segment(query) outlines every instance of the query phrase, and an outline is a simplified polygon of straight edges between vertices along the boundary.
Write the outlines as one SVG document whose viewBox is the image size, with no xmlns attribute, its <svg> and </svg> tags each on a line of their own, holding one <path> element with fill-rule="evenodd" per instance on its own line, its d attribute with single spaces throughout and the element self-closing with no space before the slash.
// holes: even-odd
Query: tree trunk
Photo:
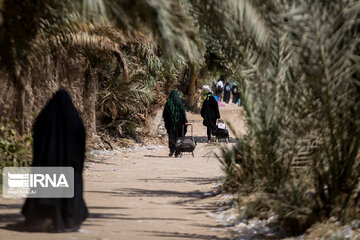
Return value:
<svg viewBox="0 0 360 240">
<path fill-rule="evenodd" d="M 96 108 L 98 83 L 97 78 L 99 76 L 94 76 L 94 72 L 90 66 L 89 66 L 85 73 L 85 84 L 83 92 L 84 115 L 85 119 L 84 123 L 86 127 L 88 137 L 91 138 L 95 135 L 96 135 Z"/>
<path fill-rule="evenodd" d="M 195 96 L 197 88 L 197 81 L 198 77 L 194 66 L 193 64 L 189 63 L 189 86 L 187 94 L 187 104 L 189 108 L 193 109 L 196 107 Z"/>
<path fill-rule="evenodd" d="M 19 134 L 22 136 L 24 134 L 25 130 L 24 118 L 25 100 L 25 84 L 24 80 L 21 76 L 17 76 L 15 73 L 13 76 L 14 79 L 13 79 L 16 84 L 16 87 L 18 96 L 16 108 L 16 109 L 17 129 Z"/>
</svg>

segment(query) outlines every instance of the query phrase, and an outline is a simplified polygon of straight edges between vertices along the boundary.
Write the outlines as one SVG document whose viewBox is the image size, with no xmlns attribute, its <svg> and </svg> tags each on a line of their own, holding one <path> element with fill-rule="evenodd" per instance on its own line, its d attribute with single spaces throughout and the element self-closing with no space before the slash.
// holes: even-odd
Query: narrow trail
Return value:
<svg viewBox="0 0 360 240">
<path fill-rule="evenodd" d="M 216 204 L 214 193 L 222 175 L 221 166 L 214 154 L 219 150 L 217 144 L 206 144 L 206 130 L 199 115 L 188 113 L 188 120 L 193 123 L 195 136 L 198 141 L 194 159 L 190 154 L 185 154 L 180 158 L 169 158 L 167 146 L 156 148 L 152 150 L 132 151 L 127 151 L 111 156 L 97 157 L 88 162 L 84 174 L 85 188 L 84 197 L 89 209 L 90 215 L 81 227 L 80 232 L 55 234 L 18 232 L 8 230 L 4 228 L 7 224 L 23 220 L 23 218 L 19 213 L 23 200 L 5 199 L 0 196 L 0 239 L 51 239 L 150 239 L 227 239 L 231 237 L 224 228 L 217 223 L 210 213 L 218 208 Z M 246 131 L 244 123 L 239 113 L 239 107 L 231 104 L 220 108 L 221 114 L 224 119 L 230 121 L 242 134 Z"/>
</svg>

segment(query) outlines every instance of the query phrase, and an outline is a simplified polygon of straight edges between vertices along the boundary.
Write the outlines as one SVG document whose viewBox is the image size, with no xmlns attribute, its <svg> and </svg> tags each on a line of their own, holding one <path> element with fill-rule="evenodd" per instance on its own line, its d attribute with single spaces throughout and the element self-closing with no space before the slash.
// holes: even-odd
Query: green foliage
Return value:
<svg viewBox="0 0 360 240">
<path fill-rule="evenodd" d="M 2 169 L 5 167 L 26 167 L 31 165 L 32 160 L 31 155 L 32 141 L 32 137 L 29 135 L 19 136 L 15 129 L 15 121 L 9 121 L 0 124 L 0 186 L 2 182 Z"/>
<path fill-rule="evenodd" d="M 342 210 L 347 204 L 347 198 L 341 199 L 345 194 L 349 199 L 359 181 L 359 173 L 358 168 L 359 160 L 357 156 L 360 144 L 359 135 L 360 131 L 359 112 L 360 108 L 359 97 L 359 73 L 358 69 L 359 61 L 359 53 L 357 49 L 359 35 L 356 21 L 360 18 L 353 2 L 349 1 L 345 6 L 333 4 L 323 6 L 316 4 L 311 8 L 302 3 L 298 9 L 302 9 L 305 13 L 292 15 L 293 24 L 305 27 L 292 31 L 293 45 L 298 45 L 300 34 L 308 40 L 301 40 L 304 49 L 297 53 L 300 55 L 300 65 L 305 76 L 298 82 L 305 88 L 309 90 L 306 102 L 310 103 L 307 109 L 302 109 L 298 112 L 305 115 L 308 123 L 311 119 L 311 126 L 304 122 L 305 129 L 320 135 L 316 138 L 316 149 L 312 159 L 312 164 L 316 189 L 323 204 L 334 210 L 340 205 Z M 332 212 L 333 214 L 341 216 L 341 212 Z M 324 18 L 316 17 L 320 15 Z"/>
<path fill-rule="evenodd" d="M 246 178 L 246 173 L 243 167 L 235 162 L 234 154 L 234 150 L 225 148 L 223 149 L 222 150 L 222 156 L 217 156 L 222 165 L 222 170 L 224 171 L 225 175 L 223 181 L 223 187 L 227 190 L 231 192 L 235 192 L 239 190 L 238 188 L 239 188 L 244 181 L 244 178 Z"/>
<path fill-rule="evenodd" d="M 98 114 L 103 123 L 107 123 L 107 127 L 115 127 L 121 135 L 131 135 L 132 137 L 136 136 L 135 130 L 141 121 L 141 113 L 144 113 L 149 105 L 154 99 L 154 93 L 152 87 L 146 84 L 147 83 L 131 81 L 133 82 L 125 82 L 123 78 L 122 80 L 118 70 L 116 69 L 109 69 L 109 74 L 107 77 L 105 71 L 100 83 L 100 88 L 98 106 Z"/>
<path fill-rule="evenodd" d="M 149 110 L 153 105 L 160 104 L 170 90 L 178 86 L 187 88 L 187 83 L 177 81 L 185 66 L 202 61 L 201 51 L 203 42 L 206 46 L 205 56 L 209 71 L 221 71 L 231 75 L 240 84 L 242 101 L 247 114 L 248 134 L 240 139 L 234 149 L 223 149 L 221 160 L 225 174 L 224 186 L 232 191 L 264 191 L 275 202 L 269 206 L 289 223 L 308 225 L 315 213 L 317 218 L 335 216 L 344 219 L 350 215 L 349 206 L 355 207 L 358 214 L 358 205 L 352 205 L 360 176 L 359 169 L 360 125 L 359 18 L 360 6 L 357 0 L 315 1 L 307 0 L 134 0 L 114 1 L 95 0 L 79 1 L 18 1 L 4 0 L 1 7 L 0 26 L 0 67 L 7 70 L 19 96 L 23 96 L 30 79 L 23 79 L 24 72 L 36 64 L 42 53 L 47 54 L 51 51 L 76 52 L 76 57 L 67 61 L 82 62 L 88 67 L 85 81 L 98 80 L 98 98 L 97 117 L 105 127 L 115 129 L 122 135 L 135 135 L 137 126 L 145 121 Z M 29 147 L 27 138 L 19 138 L 12 130 L 12 122 L 1 128 L 1 164 L 6 165 L 27 164 L 25 149 Z M 300 171 L 294 167 L 300 160 L 303 164 Z M 309 200 L 306 194 L 313 191 L 314 197 Z"/>
<path fill-rule="evenodd" d="M 192 25 L 188 15 L 185 12 L 180 0 L 131 0 L 115 1 L 93 0 L 82 1 L 80 8 L 83 16 L 89 21 L 98 22 L 109 25 L 113 24 L 124 31 L 133 33 L 143 29 L 146 35 L 150 29 L 153 34 L 164 55 L 168 57 L 172 57 L 174 53 L 182 55 L 190 58 L 196 60 L 199 55 L 197 47 L 201 47 L 201 42 L 198 37 L 196 29 Z"/>
<path fill-rule="evenodd" d="M 30 135 L 20 136 L 17 133 L 14 126 L 15 121 L 11 121 L 0 124 L 0 168 L 12 166 L 21 167 L 30 166 L 31 162 L 31 155 L 32 139 Z"/>
<path fill-rule="evenodd" d="M 109 95 L 103 94 L 100 98 L 109 104 L 105 107 L 114 112 L 114 106 L 119 107 L 118 114 L 129 114 L 128 118 L 121 116 L 120 120 L 128 120 L 129 126 L 124 127 L 133 133 L 139 122 L 139 113 L 134 114 L 130 112 L 138 112 L 145 113 L 143 109 L 149 106 L 149 99 L 154 98 L 155 93 L 164 90 L 153 88 L 157 81 L 168 83 L 165 88 L 172 88 L 177 85 L 174 76 L 179 70 L 179 63 L 185 58 L 196 61 L 200 58 L 201 42 L 196 31 L 179 0 L 113 1 L 94 0 L 76 1 L 49 1 L 37 0 L 11 1 L 7 0 L 0 4 L 0 70 L 4 69 L 9 76 L 6 80 L 11 81 L 15 87 L 21 101 L 17 101 L 16 116 L 19 120 L 17 129 L 22 133 L 24 129 L 24 107 L 25 86 L 29 86 L 32 79 L 27 78 L 28 74 L 50 58 L 58 58 L 58 55 L 71 55 L 70 59 L 61 59 L 61 63 L 55 61 L 68 75 L 74 75 L 70 66 L 86 64 L 90 66 L 92 76 L 105 74 L 102 69 L 103 65 L 101 61 L 110 62 L 115 58 L 122 68 L 124 81 L 136 81 L 136 83 L 126 84 L 122 92 L 129 91 L 130 95 L 129 99 L 138 99 L 124 104 L 113 94 Z M 91 88 L 92 93 L 84 94 L 86 98 L 95 98 L 93 93 L 98 91 Z M 144 53 L 151 58 L 138 60 L 137 56 Z M 95 111 L 93 101 L 89 101 L 91 111 Z M 91 117 L 92 123 L 87 125 L 95 126 L 95 119 Z"/>
<path fill-rule="evenodd" d="M 240 25 L 251 28 L 244 35 L 250 39 L 243 48 L 237 50 L 242 57 L 236 67 L 232 68 L 242 89 L 241 96 L 247 114 L 248 134 L 239 140 L 230 158 L 226 151 L 223 155 L 227 183 L 233 184 L 232 188 L 240 189 L 244 186 L 276 195 L 272 210 L 278 213 L 282 219 L 303 226 L 302 231 L 315 219 L 323 217 L 334 216 L 345 219 L 350 211 L 359 212 L 358 206 L 349 211 L 350 203 L 359 182 L 359 137 L 360 131 L 359 50 L 359 5 L 354 1 L 332 1 L 328 2 L 314 1 L 264 1 L 262 5 L 257 1 L 240 1 L 234 12 L 224 7 L 233 20 L 243 19 Z M 314 189 L 313 201 L 307 200 L 305 193 Z M 294 166 L 301 160 L 304 164 L 299 171 Z M 246 7 L 252 7 L 250 13 L 242 12 Z M 253 28 L 259 20 L 263 22 L 259 28 Z M 253 22 L 248 18 L 250 14 L 255 16 Z M 228 40 L 234 37 L 224 35 Z M 268 13 L 263 12 L 266 6 Z M 240 11 L 238 16 L 235 11 Z"/>
<path fill-rule="evenodd" d="M 136 137 L 136 128 L 140 126 L 146 119 L 149 107 L 162 97 L 157 91 L 161 88 L 167 88 L 172 89 L 172 86 L 165 86 L 169 83 L 176 83 L 176 77 L 184 63 L 181 56 L 175 57 L 172 64 L 167 64 L 156 51 L 156 47 L 151 44 L 146 44 L 130 43 L 122 47 L 122 53 L 124 61 L 125 67 L 119 66 L 118 62 L 113 59 L 109 59 L 99 71 L 101 76 L 99 80 L 98 116 L 101 122 L 106 127 L 117 131 L 122 136 L 128 135 L 132 137 Z M 124 69 L 126 66 L 128 73 L 128 79 L 125 78 Z"/>
<path fill-rule="evenodd" d="M 255 217 L 262 218 L 267 218 L 268 213 L 270 208 L 269 207 L 269 203 L 266 198 L 267 198 L 267 196 L 263 194 L 252 194 L 249 196 L 245 197 L 240 201 L 240 205 L 242 206 L 239 211 L 240 211 L 240 217 L 244 219 L 250 219 Z"/>
<path fill-rule="evenodd" d="M 314 193 L 308 189 L 309 185 L 308 183 L 309 179 L 304 177 L 301 179 L 290 179 L 282 184 L 278 189 L 276 196 L 270 197 L 271 201 L 270 207 L 279 217 L 279 221 L 283 227 L 285 231 L 291 234 L 301 234 L 316 221 L 319 221 L 319 217 L 315 212 L 320 211 L 318 203 Z"/>
</svg>

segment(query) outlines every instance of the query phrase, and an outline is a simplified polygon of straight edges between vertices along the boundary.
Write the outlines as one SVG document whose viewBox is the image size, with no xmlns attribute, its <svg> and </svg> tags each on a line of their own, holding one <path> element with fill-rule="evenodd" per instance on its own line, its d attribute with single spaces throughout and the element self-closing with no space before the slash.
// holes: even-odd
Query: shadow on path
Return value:
<svg viewBox="0 0 360 240">
<path fill-rule="evenodd" d="M 198 143 L 207 143 L 208 139 L 207 140 L 207 136 L 194 136 L 194 140 Z M 237 140 L 234 138 L 230 137 L 229 143 L 237 143 Z M 225 141 L 225 139 L 221 139 L 220 138 L 219 143 L 224 143 Z M 215 144 L 213 141 L 211 144 Z"/>
<path fill-rule="evenodd" d="M 9 223 L 4 226 L 1 226 L 0 229 L 4 229 L 12 231 L 24 232 L 28 232 L 28 229 L 24 227 L 24 223 L 25 219 L 23 215 L 20 213 L 22 205 L 20 204 L 0 204 L 0 209 L 18 209 L 18 213 L 10 213 L 0 214 L 0 223 Z M 114 209 L 112 210 L 119 209 L 127 209 L 129 208 L 121 207 L 117 207 L 95 206 L 88 206 L 89 212 L 88 220 L 89 219 L 109 219 L 132 220 L 142 220 L 140 219 L 135 219 L 127 218 L 128 214 L 123 214 L 101 213 L 94 213 L 91 211 L 98 209 L 102 210 L 105 209 Z"/>
<path fill-rule="evenodd" d="M 171 158 L 173 157 L 169 157 L 168 155 L 161 155 L 163 156 L 155 155 L 144 155 L 144 157 L 155 158 Z"/>
<path fill-rule="evenodd" d="M 196 234 L 192 234 L 176 232 L 170 232 L 152 231 L 142 231 L 140 232 L 150 233 L 154 236 L 161 238 L 169 239 L 174 238 L 193 239 L 202 239 L 207 240 L 205 239 L 218 240 L 227 240 L 230 238 L 220 238 L 215 235 Z"/>
<path fill-rule="evenodd" d="M 219 181 L 220 181 L 221 177 L 208 178 L 196 177 L 177 177 L 175 178 L 152 178 L 140 179 L 138 180 L 145 181 L 152 181 L 168 183 L 195 183 L 201 185 L 213 184 Z"/>
<path fill-rule="evenodd" d="M 146 189 L 128 188 L 124 188 L 116 191 L 86 191 L 88 192 L 104 194 L 111 194 L 112 196 L 133 197 L 172 197 L 191 198 L 195 198 L 200 199 L 215 196 L 217 193 L 213 191 L 209 192 L 202 192 L 198 190 L 194 191 L 184 192 L 168 190 L 152 190 Z"/>
</svg>

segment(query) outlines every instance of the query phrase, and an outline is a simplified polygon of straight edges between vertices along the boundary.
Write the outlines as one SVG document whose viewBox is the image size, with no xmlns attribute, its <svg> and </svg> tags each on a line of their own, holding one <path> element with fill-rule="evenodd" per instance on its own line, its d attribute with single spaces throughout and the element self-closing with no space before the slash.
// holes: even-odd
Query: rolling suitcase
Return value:
<svg viewBox="0 0 360 240">
<path fill-rule="evenodd" d="M 229 132 L 226 128 L 225 124 L 223 122 L 219 122 L 217 125 L 216 129 L 214 130 L 213 134 L 216 138 L 216 142 L 220 141 L 218 140 L 221 139 L 225 139 L 226 143 L 230 142 L 229 141 Z"/>
<path fill-rule="evenodd" d="M 184 125 L 182 128 L 182 133 L 183 137 L 179 137 L 181 138 L 177 139 L 176 146 L 176 155 L 180 156 L 181 157 L 183 152 L 187 152 L 191 153 L 194 158 L 194 151 L 196 146 L 196 142 L 193 137 L 193 127 L 191 124 L 188 126 L 191 126 L 191 136 L 184 136 Z"/>
</svg>

